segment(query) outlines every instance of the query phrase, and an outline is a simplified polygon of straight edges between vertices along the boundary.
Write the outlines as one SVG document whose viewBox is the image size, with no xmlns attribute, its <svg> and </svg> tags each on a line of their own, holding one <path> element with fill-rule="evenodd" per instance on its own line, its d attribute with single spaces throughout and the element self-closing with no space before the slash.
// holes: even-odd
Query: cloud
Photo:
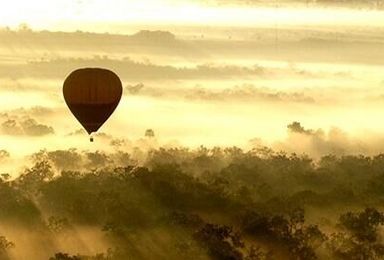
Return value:
<svg viewBox="0 0 384 260">
<path fill-rule="evenodd" d="M 110 145 L 113 147 L 117 148 L 121 148 L 131 144 L 132 143 L 125 139 L 121 139 L 117 138 L 116 139 L 112 139 L 110 142 Z"/>
<path fill-rule="evenodd" d="M 132 95 L 140 94 L 138 93 L 144 88 L 144 84 L 140 83 L 139 84 L 133 85 L 127 85 L 125 88 L 126 92 L 127 92 Z"/>
<path fill-rule="evenodd" d="M 3 134 L 10 135 L 21 135 L 23 134 L 23 130 L 16 120 L 12 119 L 9 119 L 1 123 L 1 130 Z"/>
<path fill-rule="evenodd" d="M 96 132 L 98 133 L 93 133 L 93 137 L 101 140 L 108 141 L 108 142 L 112 140 L 113 140 L 113 136 L 109 134 L 102 132 Z M 87 136 L 89 135 L 84 128 L 80 128 L 76 130 L 66 135 L 68 136 Z"/>
<path fill-rule="evenodd" d="M 228 88 L 223 90 L 216 91 L 204 88 L 198 87 L 186 92 L 185 97 L 188 99 L 215 100 L 222 100 L 224 101 L 240 99 L 241 100 L 256 100 L 276 102 L 292 102 L 315 103 L 315 99 L 306 95 L 302 93 L 295 92 L 291 93 L 288 92 L 276 91 L 266 88 L 259 88 L 253 85 L 245 84 L 240 86 L 236 86 L 232 88 Z"/>
<path fill-rule="evenodd" d="M 274 150 L 283 151 L 290 153 L 305 153 L 315 158 L 319 158 L 325 155 L 333 154 L 337 156 L 351 154 L 362 154 L 371 155 L 376 154 L 381 151 L 381 148 L 384 144 L 384 139 L 376 137 L 372 139 L 366 139 L 363 137 L 352 137 L 342 130 L 338 128 L 333 127 L 326 131 L 322 129 L 307 129 L 299 122 L 295 121 L 287 125 L 288 135 L 286 140 L 274 142 L 270 145 Z M 259 140 L 255 141 L 251 140 L 251 145 L 257 147 L 266 146 Z"/>
<path fill-rule="evenodd" d="M 55 113 L 54 109 L 48 107 L 40 106 L 32 106 L 34 107 L 26 108 L 23 107 L 15 109 L 6 111 L 6 113 L 12 115 L 19 116 L 23 115 L 24 116 L 33 116 L 33 117 L 37 116 L 46 117 L 44 116 L 49 116 Z"/>
<path fill-rule="evenodd" d="M 109 145 L 114 148 L 118 149 L 122 148 L 126 148 L 132 144 L 129 140 L 122 138 L 116 138 L 112 135 L 102 132 L 97 132 L 92 135 L 95 141 L 103 143 L 105 145 Z M 84 128 L 80 128 L 76 130 L 67 134 L 66 136 L 69 137 L 76 137 L 87 138 L 90 136 L 89 135 Z"/>
<path fill-rule="evenodd" d="M 50 126 L 45 125 L 37 122 L 35 119 L 28 117 L 18 118 L 16 117 L 14 118 L 9 117 L 3 121 L 0 125 L 0 129 L 3 134 L 16 136 L 18 135 L 39 136 L 43 136 L 51 134 L 54 134 L 54 129 Z"/>
<path fill-rule="evenodd" d="M 107 47 L 108 51 L 111 52 L 143 54 L 147 55 L 152 54 L 172 56 L 195 56 L 201 56 L 199 49 L 190 44 L 178 39 L 175 35 L 167 31 L 150 31 L 148 30 L 140 31 L 132 35 L 121 34 L 99 33 L 84 32 L 80 31 L 72 32 L 33 31 L 24 31 L 0 30 L 0 38 L 7 39 L 2 45 L 12 51 L 19 48 L 25 48 L 25 43 L 28 42 L 28 47 L 33 48 L 34 54 L 40 53 L 41 60 L 45 60 L 49 56 L 48 51 L 57 52 L 57 49 L 64 49 L 78 52 L 82 57 L 85 50 L 100 54 L 100 45 Z"/>
<path fill-rule="evenodd" d="M 166 31 L 158 31 L 142 30 L 137 33 L 130 36 L 130 38 L 136 41 L 145 42 L 149 43 L 150 42 L 155 42 L 160 43 L 158 42 L 170 43 L 174 42 L 177 40 L 175 35 L 170 32 Z"/>
<path fill-rule="evenodd" d="M 375 9 L 381 9 L 384 7 L 384 3 L 379 1 L 369 0 L 310 0 L 312 1 L 304 0 L 279 0 L 275 1 L 265 0 L 201 0 L 202 3 L 212 5 L 235 5 L 258 6 L 273 6 L 273 7 L 305 5 L 306 6 L 325 6 L 329 7 L 336 6 L 340 6 L 354 8 L 359 8 L 363 7 Z"/>
<path fill-rule="evenodd" d="M 9 158 L 10 157 L 10 153 L 8 151 L 4 150 L 0 150 L 0 162 L 4 160 Z"/>
<path fill-rule="evenodd" d="M 38 123 L 35 119 L 29 118 L 28 119 L 21 121 L 20 124 L 26 135 L 35 136 L 41 136 L 45 135 L 54 134 L 54 130 L 52 127 L 42 124 Z"/>
<path fill-rule="evenodd" d="M 26 110 L 27 115 L 29 112 L 32 115 L 45 115 L 43 116 L 49 115 L 54 113 L 54 110 L 51 108 L 40 106 L 35 106 Z"/>
<path fill-rule="evenodd" d="M 287 126 L 288 130 L 293 133 L 305 134 L 310 135 L 314 133 L 314 131 L 312 130 L 307 130 L 303 127 L 302 127 L 300 122 L 296 122 L 296 121 Z"/>
<path fill-rule="evenodd" d="M 190 100 L 219 101 L 234 101 L 238 100 L 243 101 L 255 101 L 280 102 L 315 103 L 317 102 L 313 97 L 301 92 L 288 92 L 280 91 L 265 87 L 258 87 L 252 84 L 245 84 L 223 89 L 214 89 L 197 85 L 193 88 L 185 88 L 181 87 L 178 89 L 172 88 L 148 86 L 141 83 L 134 85 L 127 85 L 124 92 L 125 94 L 157 97 L 162 96 L 162 97 L 183 98 Z"/>
<path fill-rule="evenodd" d="M 120 60 L 116 59 L 111 59 L 106 56 L 101 57 L 87 58 L 60 58 L 44 61 L 35 61 L 24 64 L 8 65 L 10 64 L 0 64 L 0 77 L 6 77 L 21 78 L 25 77 L 48 78 L 62 78 L 75 68 L 84 67 L 107 67 L 113 70 L 122 78 L 132 80 L 169 80 L 192 79 L 211 79 L 220 78 L 247 77 L 261 76 L 265 74 L 265 69 L 257 65 L 251 66 L 222 65 L 210 64 L 201 64 L 194 67 L 179 67 L 167 65 L 158 65 L 147 62 L 135 61 L 129 58 L 124 58 Z"/>
<path fill-rule="evenodd" d="M 77 136 L 88 135 L 88 134 L 85 129 L 81 128 L 80 128 L 76 130 L 72 132 L 71 131 L 68 135 L 67 133 L 67 136 Z"/>
</svg>

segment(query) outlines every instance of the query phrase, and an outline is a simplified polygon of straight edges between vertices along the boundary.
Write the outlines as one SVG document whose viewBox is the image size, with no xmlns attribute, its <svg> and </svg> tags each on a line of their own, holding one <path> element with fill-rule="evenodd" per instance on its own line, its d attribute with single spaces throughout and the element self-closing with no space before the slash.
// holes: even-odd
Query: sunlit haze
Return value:
<svg viewBox="0 0 384 260">
<path fill-rule="evenodd" d="M 384 259 L 384 52 L 384 0 L 44 0 L 2 0 L 0 7 L 0 260 L 214 260 L 223 259 L 246 260 L 323 260 Z"/>
<path fill-rule="evenodd" d="M 101 0 L 66 0 L 47 1 L 39 0 L 35 1 L 21 0 L 5 2 L 0 10 L 0 24 L 4 26 L 16 27 L 22 23 L 27 23 L 38 29 L 61 30 L 71 31 L 81 29 L 91 31 L 101 31 L 118 32 L 116 25 L 130 24 L 153 25 L 178 25 L 237 26 L 256 27 L 270 25 L 288 26 L 297 25 L 307 26 L 312 25 L 333 26 L 337 25 L 358 26 L 380 26 L 384 21 L 384 11 L 364 10 L 353 10 L 345 8 L 323 8 L 301 5 L 297 7 L 283 6 L 278 4 L 265 7 L 261 6 L 228 5 L 213 6 L 200 3 L 196 1 L 178 1 L 156 0 L 134 1 L 116 0 L 107 1 Z"/>
<path fill-rule="evenodd" d="M 123 82 L 124 94 L 117 110 L 101 129 L 108 137 L 130 140 L 132 149 L 147 129 L 153 129 L 160 145 L 216 146 L 234 145 L 244 147 L 259 145 L 270 145 L 283 149 L 295 149 L 285 138 L 290 138 L 286 125 L 298 120 L 306 128 L 324 131 L 323 141 L 331 142 L 333 129 L 339 129 L 348 141 L 350 151 L 376 153 L 379 148 L 372 143 L 371 136 L 379 136 L 384 129 L 384 123 L 377 119 L 384 109 L 381 103 L 383 82 L 381 66 L 384 14 L 380 9 L 364 7 L 328 6 L 304 3 L 244 4 L 229 1 L 224 4 L 212 1 L 103 1 L 99 0 L 55 1 L 16 1 L 5 2 L 0 10 L 0 23 L 3 27 L 0 45 L 1 65 L 0 70 L 1 84 L 0 101 L 3 105 L 3 142 L 11 152 L 18 149 L 10 144 L 24 144 L 25 149 L 17 156 L 45 148 L 90 148 L 88 143 L 76 143 L 78 135 L 72 135 L 81 128 L 66 106 L 61 91 L 64 78 L 77 67 L 106 67 L 116 72 Z M 37 128 L 46 130 L 30 139 L 24 125 L 25 119 L 34 119 Z M 313 147 L 301 147 L 302 151 L 319 155 L 326 151 L 312 151 Z M 69 32 L 64 35 L 57 31 Z M 368 131 L 370 135 L 361 134 Z"/>
</svg>

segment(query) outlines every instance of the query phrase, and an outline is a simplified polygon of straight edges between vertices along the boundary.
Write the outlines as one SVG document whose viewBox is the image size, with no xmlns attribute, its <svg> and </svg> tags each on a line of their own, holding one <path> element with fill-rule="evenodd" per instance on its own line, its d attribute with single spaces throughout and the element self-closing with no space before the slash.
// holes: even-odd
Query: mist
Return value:
<svg viewBox="0 0 384 260">
<path fill-rule="evenodd" d="M 0 259 L 10 260 L 27 259 L 35 260 L 212 259 L 260 260 L 277 259 L 383 259 L 383 230 L 384 219 L 383 198 L 383 171 L 384 124 L 381 118 L 384 111 L 383 44 L 383 1 L 171 1 L 152 0 L 147 2 L 114 0 L 109 6 L 99 0 L 85 1 L 29 2 L 17 0 L 0 9 L 0 141 Z M 68 108 L 63 96 L 63 81 L 73 70 L 88 67 L 108 68 L 120 77 L 124 91 L 116 110 L 89 142 L 89 136 Z"/>
</svg>

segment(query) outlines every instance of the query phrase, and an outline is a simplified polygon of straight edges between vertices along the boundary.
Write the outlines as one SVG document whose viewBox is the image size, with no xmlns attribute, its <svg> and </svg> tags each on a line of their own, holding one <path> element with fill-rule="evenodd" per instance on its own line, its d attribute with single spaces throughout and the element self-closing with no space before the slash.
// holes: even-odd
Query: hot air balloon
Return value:
<svg viewBox="0 0 384 260">
<path fill-rule="evenodd" d="M 109 70 L 100 68 L 84 68 L 73 71 L 65 80 L 63 86 L 63 94 L 66 103 L 72 113 L 90 135 L 98 130 L 107 120 L 115 110 L 122 96 L 122 84 L 118 76 L 113 72 Z M 93 142 L 92 135 L 89 140 Z"/>
</svg>

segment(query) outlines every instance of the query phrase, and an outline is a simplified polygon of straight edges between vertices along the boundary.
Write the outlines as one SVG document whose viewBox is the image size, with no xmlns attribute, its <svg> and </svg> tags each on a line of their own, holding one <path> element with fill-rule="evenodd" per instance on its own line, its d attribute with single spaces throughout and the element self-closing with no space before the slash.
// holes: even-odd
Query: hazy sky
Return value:
<svg viewBox="0 0 384 260">
<path fill-rule="evenodd" d="M 0 10 L 0 25 L 14 27 L 22 23 L 27 23 L 37 29 L 70 30 L 83 29 L 94 31 L 100 29 L 91 24 L 98 23 L 103 23 L 102 30 L 114 31 L 113 24 L 129 23 L 134 24 L 142 24 L 205 25 L 246 26 L 250 27 L 270 25 L 276 25 L 285 26 L 301 24 L 310 25 L 320 25 L 379 26 L 384 23 L 384 13 L 380 11 L 367 11 L 354 9 L 302 7 L 289 7 L 273 6 L 261 7 L 250 5 L 222 5 L 218 6 L 210 5 L 203 5 L 202 1 L 140 0 L 106 0 L 37 0 L 33 1 L 25 0 L 4 1 Z"/>
<path fill-rule="evenodd" d="M 0 30 L 0 102 L 4 105 L 0 110 L 0 148 L 9 151 L 13 159 L 21 155 L 18 147 L 23 146 L 23 155 L 40 149 L 89 148 L 88 137 L 80 132 L 81 126 L 68 110 L 62 96 L 62 85 L 65 78 L 71 71 L 81 67 L 102 67 L 112 69 L 122 78 L 124 95 L 116 111 L 100 130 L 106 134 L 92 145 L 92 149 L 121 149 L 111 144 L 121 142 L 114 139 L 124 139 L 127 146 L 143 146 L 142 139 L 146 129 L 153 128 L 160 144 L 196 146 L 202 145 L 241 146 L 264 144 L 292 151 L 296 149 L 317 155 L 334 151 L 363 152 L 372 153 L 380 150 L 384 141 L 384 121 L 378 120 L 384 113 L 384 80 L 382 67 L 384 63 L 384 13 L 380 11 L 336 7 L 296 6 L 217 5 L 200 1 L 182 1 L 70 0 L 40 1 L 15 0 L 4 3 L 0 9 L 0 26 L 10 26 L 12 30 Z M 300 122 L 308 131 L 291 135 L 286 126 L 295 121 Z M 71 33 L 52 33 L 56 30 L 119 33 L 122 35 Z M 29 32 L 17 29 L 21 23 L 26 23 L 35 31 Z M 139 32 L 154 28 L 163 32 Z M 41 28 L 52 32 L 38 32 Z"/>
<path fill-rule="evenodd" d="M 64 190 L 70 178 L 53 180 L 53 187 L 43 181 L 43 192 L 35 193 L 35 181 L 27 176 L 44 177 L 45 170 L 39 175 L 39 165 L 13 186 L 6 185 L 4 172 L 15 176 L 23 172 L 35 153 L 40 152 L 39 160 L 45 159 L 44 151 L 72 150 L 67 153 L 53 153 L 50 157 L 62 167 L 68 166 L 78 170 L 92 161 L 107 161 L 103 154 L 90 152 L 100 151 L 109 153 L 119 166 L 135 165 L 132 160 L 145 161 L 147 151 L 160 148 L 239 147 L 246 150 L 268 146 L 276 151 L 309 155 L 315 159 L 328 154 L 342 155 L 353 154 L 375 155 L 384 153 L 384 26 L 384 11 L 315 4 L 296 4 L 274 5 L 278 0 L 3 0 L 0 6 L 0 183 L 15 195 L 13 188 L 24 187 L 33 198 L 41 212 L 36 226 L 40 230 L 44 222 L 52 234 L 60 234 L 57 239 L 47 240 L 45 232 L 31 238 L 25 230 L 9 225 L 8 230 L 0 222 L 0 259 L 3 253 L 4 235 L 16 243 L 15 250 L 24 251 L 28 256 L 14 259 L 28 259 L 31 251 L 47 252 L 33 248 L 34 244 L 53 246 L 57 252 L 82 253 L 77 247 L 95 249 L 99 253 L 112 246 L 102 243 L 88 225 L 84 230 L 76 227 L 76 223 L 83 223 L 93 206 L 83 207 L 88 200 L 63 201 L 64 208 L 50 209 L 53 204 L 45 194 L 68 195 Z M 89 136 L 69 110 L 63 96 L 63 82 L 72 71 L 91 66 L 113 70 L 122 80 L 123 95 L 115 111 L 94 136 L 94 143 L 89 142 Z M 308 160 L 299 161 L 293 156 L 291 165 L 278 159 L 264 161 L 276 163 L 278 168 L 271 168 L 271 182 L 257 171 L 255 185 L 251 185 L 249 191 L 257 191 L 256 195 L 246 192 L 246 202 L 258 198 L 267 202 L 276 192 L 277 196 L 288 194 L 279 184 L 287 181 L 285 165 L 304 174 L 292 188 L 299 197 L 308 194 L 315 204 L 323 191 L 327 200 L 342 194 L 343 201 L 355 185 L 348 180 L 342 181 L 344 174 L 332 178 L 335 182 L 328 182 L 317 174 L 335 165 L 336 172 L 342 172 L 344 163 L 349 167 L 380 164 L 381 156 L 372 161 L 365 158 L 334 161 L 331 156 L 323 162 L 331 166 L 316 172 L 307 167 Z M 122 226 L 112 218 L 97 218 L 94 222 L 109 223 L 103 228 L 109 235 L 126 228 L 135 240 L 144 241 L 137 251 L 148 249 L 156 239 L 166 235 L 165 243 L 169 245 L 163 222 L 167 212 L 160 208 L 137 207 L 137 200 L 120 201 L 119 194 L 101 187 L 96 198 L 105 198 L 101 209 L 111 209 L 112 215 L 159 212 L 139 222 L 134 218 Z M 238 157 L 236 150 L 217 157 L 212 149 L 214 163 L 207 161 L 202 148 L 195 156 L 182 150 L 175 152 L 175 163 L 180 159 L 186 172 L 193 171 L 192 185 L 198 185 L 211 195 L 205 187 L 215 176 L 204 177 L 201 185 L 196 181 L 200 170 L 227 173 L 219 168 L 234 161 L 236 167 L 229 166 L 228 170 L 247 169 L 246 173 L 231 183 L 217 186 L 226 194 L 242 195 L 245 187 L 240 179 L 249 180 L 249 171 L 255 164 L 247 157 Z M 144 195 L 143 205 L 159 204 L 152 198 L 159 186 L 155 183 L 136 196 Z M 29 220 L 36 211 L 23 196 L 14 200 L 17 205 L 28 205 L 18 212 Z M 187 246 L 190 252 L 203 253 L 188 240 L 180 240 L 174 249 Z M 141 227 L 155 227 L 141 237 L 135 235 L 135 222 Z M 321 185 L 311 193 L 304 184 L 314 187 L 309 178 L 312 172 Z M 72 205 L 81 206 L 77 220 L 71 219 Z M 115 202 L 132 205 L 122 211 L 115 211 Z M 152 160 L 149 166 L 169 157 L 167 152 Z M 74 194 L 88 194 L 88 185 L 95 182 L 87 177 L 85 189 Z M 12 198 L 5 193 L 6 207 L 13 209 Z M 276 172 L 282 164 L 284 177 L 278 182 Z M 372 203 L 370 194 L 358 186 L 359 192 Z M 204 217 L 218 219 L 219 215 L 210 210 Z M 172 224 L 172 230 L 179 238 L 182 230 Z M 162 223 L 159 227 L 151 225 L 158 215 Z M 365 181 L 352 170 L 347 176 Z M 86 242 L 76 244 L 71 232 Z M 130 188 L 133 195 L 145 182 Z M 128 167 L 115 170 L 116 176 L 126 171 Z M 60 249 L 70 239 L 69 251 Z M 320 220 L 329 231 L 331 222 Z M 160 205 L 166 205 L 167 196 L 162 196 Z M 107 183 L 113 183 L 112 175 L 107 175 Z M 374 172 L 373 181 L 383 177 Z M 154 133 L 153 137 L 145 134 L 150 128 Z M 133 169 L 130 175 L 135 176 L 141 172 Z M 8 218 L 9 209 L 0 216 Z M 78 151 L 83 159 L 76 161 Z M 270 3 L 262 5 L 254 4 L 261 1 Z M 181 217 L 171 214 L 173 221 Z M 237 202 L 229 196 L 236 209 Z M 91 163 L 88 168 L 99 167 Z M 63 188 L 56 193 L 54 187 Z M 68 176 L 78 176 L 67 171 Z M 261 197 L 265 190 L 268 197 Z"/>
</svg>

